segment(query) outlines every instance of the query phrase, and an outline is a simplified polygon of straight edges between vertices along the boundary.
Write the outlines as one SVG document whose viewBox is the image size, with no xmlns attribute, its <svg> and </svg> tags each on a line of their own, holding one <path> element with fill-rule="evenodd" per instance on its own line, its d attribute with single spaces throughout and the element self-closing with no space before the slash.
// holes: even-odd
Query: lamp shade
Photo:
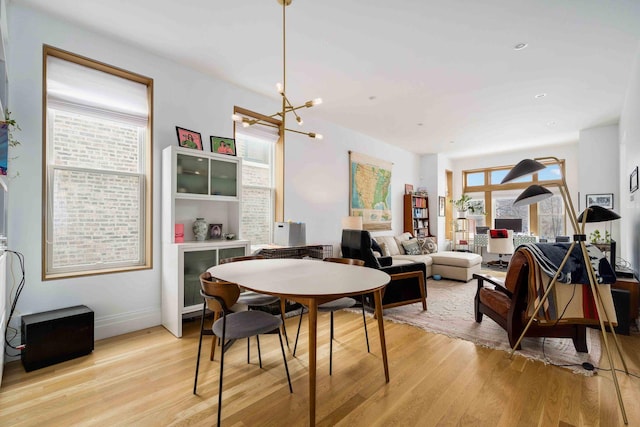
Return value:
<svg viewBox="0 0 640 427">
<path fill-rule="evenodd" d="M 531 159 L 524 159 L 511 169 L 501 182 L 503 184 L 510 182 L 518 178 L 529 175 L 545 168 L 545 165 L 535 160 Z"/>
<path fill-rule="evenodd" d="M 539 202 L 553 196 L 553 193 L 545 187 L 535 184 L 530 186 L 522 192 L 514 202 L 513 205 L 515 207 L 525 206 Z"/>
<path fill-rule="evenodd" d="M 578 222 L 583 222 L 583 216 L 586 215 L 586 222 L 591 223 L 609 221 L 619 219 L 621 218 L 619 214 L 610 209 L 605 208 L 600 206 L 595 205 L 585 209 L 578 217 Z"/>
<path fill-rule="evenodd" d="M 348 217 L 343 217 L 341 222 L 342 226 L 342 229 L 363 230 L 363 224 L 362 217 L 360 216 L 346 216 Z"/>
</svg>

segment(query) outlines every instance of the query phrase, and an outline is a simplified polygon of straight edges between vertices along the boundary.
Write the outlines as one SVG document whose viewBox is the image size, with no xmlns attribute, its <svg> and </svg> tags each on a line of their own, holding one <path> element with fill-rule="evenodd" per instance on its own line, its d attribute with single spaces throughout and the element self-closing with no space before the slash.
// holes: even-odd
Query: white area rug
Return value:
<svg viewBox="0 0 640 427">
<path fill-rule="evenodd" d="M 474 299 L 477 287 L 476 279 L 466 283 L 444 280 L 436 281 L 429 278 L 427 288 L 427 312 L 422 311 L 421 303 L 418 303 L 384 310 L 384 318 L 391 321 L 413 325 L 427 331 L 465 340 L 489 348 L 507 351 L 511 351 L 506 331 L 486 315 L 481 323 L 474 322 Z M 524 338 L 521 345 L 522 349 L 516 353 L 524 357 L 555 365 L 578 365 L 565 367 L 581 374 L 592 375 L 592 371 L 587 371 L 580 366 L 584 362 L 589 362 L 595 366 L 599 365 L 601 353 L 599 329 L 587 328 L 587 342 L 589 353 L 577 353 L 571 339 L 551 338 L 544 339 L 544 356 L 543 352 L 543 338 Z"/>
</svg>

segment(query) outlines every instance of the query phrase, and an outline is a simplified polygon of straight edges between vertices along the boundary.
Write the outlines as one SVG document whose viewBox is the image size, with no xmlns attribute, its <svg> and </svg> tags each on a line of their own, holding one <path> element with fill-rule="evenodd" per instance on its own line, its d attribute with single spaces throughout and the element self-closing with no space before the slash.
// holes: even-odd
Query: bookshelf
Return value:
<svg viewBox="0 0 640 427">
<path fill-rule="evenodd" d="M 404 232 L 409 232 L 416 237 L 426 237 L 431 236 L 429 229 L 429 210 L 428 195 L 404 194 Z"/>
</svg>

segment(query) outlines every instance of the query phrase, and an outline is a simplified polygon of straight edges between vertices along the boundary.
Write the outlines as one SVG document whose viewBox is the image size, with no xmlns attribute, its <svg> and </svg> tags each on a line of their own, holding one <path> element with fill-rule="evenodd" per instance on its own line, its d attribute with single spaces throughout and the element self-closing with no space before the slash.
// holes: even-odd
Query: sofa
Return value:
<svg viewBox="0 0 640 427">
<path fill-rule="evenodd" d="M 404 265 L 417 262 L 426 264 L 427 277 L 438 275 L 443 278 L 467 282 L 473 278 L 473 274 L 480 272 L 482 260 L 480 255 L 468 252 L 444 251 L 438 253 L 435 238 L 415 238 L 409 233 L 404 233 L 398 236 L 374 236 L 374 253 L 378 252 L 379 257 L 390 257 L 394 266 Z"/>
<path fill-rule="evenodd" d="M 392 265 L 392 258 L 376 256 L 372 248 L 372 239 L 369 231 L 357 230 L 342 230 L 341 252 L 343 257 L 363 260 L 366 267 L 375 268 L 385 272 L 391 276 L 391 280 L 383 291 L 382 302 L 383 309 L 418 302 L 422 303 L 423 310 L 427 310 L 426 303 L 427 288 L 426 283 L 427 274 L 426 265 L 421 262 L 411 262 Z M 372 294 L 364 295 L 364 305 L 370 309 L 375 309 L 375 302 Z"/>
</svg>

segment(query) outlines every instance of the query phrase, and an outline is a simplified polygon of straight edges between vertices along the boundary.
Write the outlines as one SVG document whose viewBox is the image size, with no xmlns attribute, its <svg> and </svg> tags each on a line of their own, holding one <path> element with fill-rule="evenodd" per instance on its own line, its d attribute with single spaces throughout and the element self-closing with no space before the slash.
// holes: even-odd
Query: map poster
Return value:
<svg viewBox="0 0 640 427">
<path fill-rule="evenodd" d="M 357 153 L 349 151 L 350 175 L 350 215 L 363 217 L 363 229 L 368 230 L 391 230 L 391 185 L 392 163 Z"/>
</svg>

